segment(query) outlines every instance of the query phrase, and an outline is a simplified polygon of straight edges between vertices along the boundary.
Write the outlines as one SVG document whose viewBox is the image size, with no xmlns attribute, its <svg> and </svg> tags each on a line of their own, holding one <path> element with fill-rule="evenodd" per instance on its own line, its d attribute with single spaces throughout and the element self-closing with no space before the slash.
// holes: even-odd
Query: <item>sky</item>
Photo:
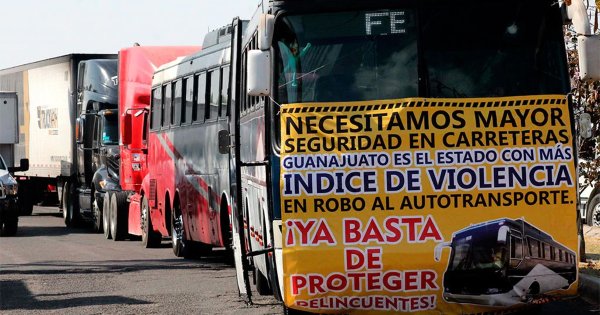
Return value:
<svg viewBox="0 0 600 315">
<path fill-rule="evenodd" d="M 119 49 L 131 46 L 135 43 L 151 46 L 160 45 L 201 45 L 205 34 L 209 31 L 229 23 L 237 16 L 243 19 L 250 19 L 258 5 L 259 0 L 12 0 L 2 2 L 2 17 L 0 21 L 1 36 L 0 43 L 0 69 L 7 68 L 72 53 L 117 53 Z"/>
</svg>

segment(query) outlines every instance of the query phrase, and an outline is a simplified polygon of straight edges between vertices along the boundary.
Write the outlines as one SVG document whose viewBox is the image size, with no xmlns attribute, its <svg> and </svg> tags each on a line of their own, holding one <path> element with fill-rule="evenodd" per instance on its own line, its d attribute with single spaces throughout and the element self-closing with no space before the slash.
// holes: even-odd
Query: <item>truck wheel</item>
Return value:
<svg viewBox="0 0 600 315">
<path fill-rule="evenodd" d="M 589 203 L 587 208 L 586 223 L 587 225 L 592 226 L 600 226 L 600 194 L 598 194 L 593 197 Z"/>
<path fill-rule="evenodd" d="M 93 231 L 96 233 L 102 233 L 103 231 L 103 210 L 102 205 L 99 205 L 96 199 L 94 199 L 92 207 L 94 219 L 93 224 Z"/>
<path fill-rule="evenodd" d="M 119 241 L 124 239 L 127 234 L 128 230 L 127 222 L 128 216 L 126 216 L 127 212 L 126 206 L 127 204 L 127 197 L 124 193 L 116 192 L 111 195 L 110 206 L 110 223 L 112 239 L 115 241 Z"/>
<path fill-rule="evenodd" d="M 112 194 L 111 194 L 107 191 L 104 196 L 103 205 L 103 209 L 105 209 L 106 210 L 102 212 L 102 223 L 104 236 L 107 240 L 112 238 L 110 227 L 110 199 Z"/>
<path fill-rule="evenodd" d="M 63 193 L 63 200 L 64 204 L 63 209 L 63 216 L 66 227 L 75 227 L 77 223 L 78 217 L 78 210 L 75 204 L 75 197 L 74 189 L 71 183 L 67 182 L 64 186 Z"/>
<path fill-rule="evenodd" d="M 19 196 L 20 211 L 20 215 L 23 216 L 31 216 L 33 212 L 33 203 L 32 198 L 33 197 L 28 194 L 23 194 L 25 195 Z"/>
<path fill-rule="evenodd" d="M 182 257 L 186 256 L 185 250 L 187 250 L 185 242 L 185 238 L 183 224 L 183 217 L 180 210 L 178 209 L 178 205 L 173 213 L 171 226 L 172 228 L 172 248 L 174 253 L 176 257 Z"/>
<path fill-rule="evenodd" d="M 18 227 L 18 216 L 16 212 L 14 215 L 9 216 L 5 217 L 4 222 L 1 222 L 1 228 L 0 235 L 5 236 L 12 236 L 16 235 Z"/>
<path fill-rule="evenodd" d="M 142 245 L 146 248 L 155 248 L 159 246 L 161 242 L 161 235 L 157 233 L 153 230 L 148 201 L 145 196 L 142 199 L 141 219 L 142 241 Z"/>
</svg>

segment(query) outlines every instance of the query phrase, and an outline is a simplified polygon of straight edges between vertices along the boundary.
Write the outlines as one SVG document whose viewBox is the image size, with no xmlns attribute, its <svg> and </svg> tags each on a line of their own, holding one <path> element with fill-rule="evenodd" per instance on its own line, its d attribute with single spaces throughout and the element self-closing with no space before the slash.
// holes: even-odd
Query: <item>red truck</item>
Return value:
<svg viewBox="0 0 600 315">
<path fill-rule="evenodd" d="M 103 227 L 105 238 L 111 238 L 116 241 L 124 239 L 128 235 L 141 236 L 144 229 L 141 225 L 144 221 L 140 210 L 141 190 L 142 182 L 148 172 L 147 162 L 148 148 L 149 112 L 151 84 L 154 71 L 158 66 L 201 49 L 196 46 L 137 46 L 123 49 L 119 53 L 118 77 L 119 83 L 118 103 L 120 143 L 118 165 L 114 166 L 119 169 L 119 186 L 107 191 L 108 198 L 104 198 L 104 204 L 103 209 L 109 209 L 103 212 Z"/>
</svg>

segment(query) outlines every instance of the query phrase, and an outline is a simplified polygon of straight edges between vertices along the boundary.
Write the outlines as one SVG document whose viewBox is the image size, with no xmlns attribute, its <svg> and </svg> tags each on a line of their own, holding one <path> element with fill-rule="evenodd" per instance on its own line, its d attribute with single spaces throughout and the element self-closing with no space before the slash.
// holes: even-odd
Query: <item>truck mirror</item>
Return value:
<svg viewBox="0 0 600 315">
<path fill-rule="evenodd" d="M 8 170 L 10 173 L 19 172 L 24 172 L 28 170 L 29 170 L 29 160 L 27 159 L 21 159 L 20 162 L 20 166 L 18 167 L 9 167 Z"/>
<path fill-rule="evenodd" d="M 269 96 L 271 93 L 271 85 L 270 78 L 271 62 L 270 51 L 250 50 L 248 53 L 247 79 L 248 77 L 247 88 L 247 93 L 251 96 Z"/>
<path fill-rule="evenodd" d="M 588 139 L 592 137 L 592 130 L 591 115 L 588 113 L 581 113 L 579 119 L 579 137 L 583 138 L 584 139 Z"/>
<path fill-rule="evenodd" d="M 29 170 L 29 160 L 27 159 L 20 159 L 20 171 L 24 172 Z"/>
<path fill-rule="evenodd" d="M 578 47 L 577 47 L 579 59 L 580 78 L 585 81 L 588 80 L 600 80 L 600 54 L 598 53 L 600 50 L 600 35 L 584 36 L 586 35 L 579 35 L 578 38 Z"/>
<path fill-rule="evenodd" d="M 122 144 L 125 145 L 130 145 L 132 141 L 131 137 L 132 123 L 132 117 L 131 113 L 125 113 L 123 117 L 123 126 L 121 127 L 122 133 Z"/>
<path fill-rule="evenodd" d="M 274 26 L 275 16 L 270 14 L 262 14 L 259 20 L 258 35 L 258 48 L 263 51 L 267 51 L 271 49 L 273 35 L 274 31 Z"/>
</svg>

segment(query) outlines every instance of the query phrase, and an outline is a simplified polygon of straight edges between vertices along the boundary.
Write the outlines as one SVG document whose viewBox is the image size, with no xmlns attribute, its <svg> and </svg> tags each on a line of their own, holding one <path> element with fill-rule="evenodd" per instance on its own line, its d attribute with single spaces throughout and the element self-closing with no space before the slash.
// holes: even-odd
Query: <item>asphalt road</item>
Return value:
<svg viewBox="0 0 600 315">
<path fill-rule="evenodd" d="M 116 242 L 104 239 L 103 235 L 91 233 L 88 228 L 66 229 L 57 208 L 35 207 L 33 216 L 20 218 L 17 237 L 0 238 L 0 314 L 9 314 L 181 314 L 282 314 L 282 308 L 273 297 L 254 296 L 255 305 L 247 306 L 237 293 L 234 270 L 222 253 L 216 252 L 212 257 L 190 260 L 175 257 L 168 242 L 164 240 L 162 249 L 144 249 L 139 241 L 128 241 Z"/>
<path fill-rule="evenodd" d="M 33 216 L 20 218 L 19 231 L 16 237 L 0 238 L 0 314 L 7 314 L 244 314 L 282 314 L 282 308 L 274 298 L 254 295 L 254 305 L 248 307 L 237 293 L 234 270 L 221 251 L 217 251 L 210 257 L 194 260 L 175 258 L 167 240 L 159 249 L 144 249 L 138 241 L 116 242 L 104 239 L 102 234 L 93 234 L 87 228 L 66 229 L 57 208 L 35 207 Z M 546 304 L 535 310 L 539 314 L 600 314 L 600 306 L 589 304 L 578 297 L 567 300 Z M 519 314 L 530 314 L 533 310 L 525 310 Z"/>
</svg>

